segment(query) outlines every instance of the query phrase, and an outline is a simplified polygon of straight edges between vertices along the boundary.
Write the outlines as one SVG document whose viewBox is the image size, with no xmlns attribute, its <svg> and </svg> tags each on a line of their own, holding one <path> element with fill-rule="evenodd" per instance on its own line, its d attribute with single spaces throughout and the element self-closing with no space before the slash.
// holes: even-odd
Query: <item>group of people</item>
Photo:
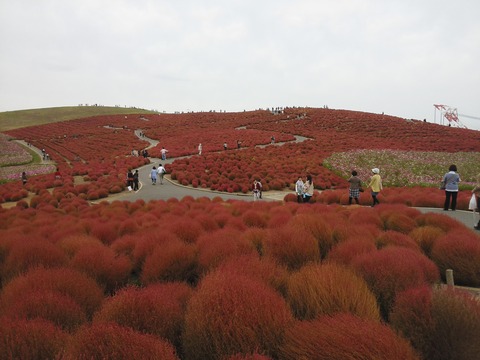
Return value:
<svg viewBox="0 0 480 360">
<path fill-rule="evenodd" d="M 129 171 L 128 170 L 127 177 L 127 185 L 129 189 L 129 190 L 133 190 L 135 191 L 139 190 L 139 174 L 138 170 L 135 170 L 135 172 Z"/>
<path fill-rule="evenodd" d="M 297 195 L 297 202 L 300 203 L 308 203 L 313 195 L 314 187 L 312 176 L 309 173 L 306 177 L 305 183 L 300 175 L 295 185 L 295 191 Z"/>
<path fill-rule="evenodd" d="M 305 183 L 300 175 L 295 185 L 295 190 L 297 197 L 297 203 L 309 203 L 314 191 L 314 187 L 313 180 L 311 175 L 306 175 Z M 372 207 L 379 204 L 378 195 L 383 188 L 382 181 L 380 174 L 380 170 L 377 168 L 372 168 L 372 176 L 367 187 L 371 189 L 372 203 Z M 349 204 L 352 204 L 353 199 L 359 205 L 359 200 L 360 192 L 363 192 L 362 182 L 358 175 L 357 171 L 353 170 L 351 176 L 348 180 L 350 184 L 349 191 Z"/>
<path fill-rule="evenodd" d="M 383 185 L 381 176 L 379 168 L 371 168 L 372 176 L 366 188 L 371 188 L 372 206 L 373 207 L 378 204 L 379 204 L 378 195 L 383 189 Z M 350 184 L 349 191 L 349 204 L 351 205 L 354 200 L 359 205 L 359 199 L 360 193 L 364 191 L 361 180 L 358 176 L 356 169 L 351 172 L 351 177 L 347 180 Z"/>
<path fill-rule="evenodd" d="M 164 176 L 166 174 L 166 170 L 164 166 L 161 164 L 160 163 L 157 169 L 154 165 L 150 172 L 150 176 L 149 174 L 152 184 L 152 185 L 156 185 L 158 179 L 161 185 L 163 184 Z"/>
</svg>

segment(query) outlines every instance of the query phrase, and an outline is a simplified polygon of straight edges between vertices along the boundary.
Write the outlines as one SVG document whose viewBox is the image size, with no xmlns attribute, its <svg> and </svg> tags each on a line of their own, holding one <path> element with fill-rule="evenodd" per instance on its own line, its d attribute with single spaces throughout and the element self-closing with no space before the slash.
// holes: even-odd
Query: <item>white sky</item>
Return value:
<svg viewBox="0 0 480 360">
<path fill-rule="evenodd" d="M 0 111 L 86 104 L 133 106 L 161 111 L 200 111 L 217 110 L 238 111 L 285 106 L 329 107 L 389 114 L 409 118 L 434 120 L 434 103 L 458 108 L 458 113 L 480 117 L 480 0 L 218 0 L 0 0 Z M 461 122 L 471 128 L 480 129 L 480 121 L 460 117 Z"/>
</svg>

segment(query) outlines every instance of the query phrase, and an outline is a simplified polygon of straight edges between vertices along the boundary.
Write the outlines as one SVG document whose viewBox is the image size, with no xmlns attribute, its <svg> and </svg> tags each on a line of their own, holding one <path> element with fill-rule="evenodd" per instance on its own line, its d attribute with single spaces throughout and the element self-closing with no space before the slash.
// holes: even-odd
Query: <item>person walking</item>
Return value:
<svg viewBox="0 0 480 360">
<path fill-rule="evenodd" d="M 347 180 L 350 184 L 349 191 L 349 205 L 353 204 L 352 203 L 353 198 L 358 205 L 359 203 L 359 197 L 362 187 L 361 179 L 356 175 L 358 175 L 357 171 L 353 170 L 351 173 L 351 177 Z"/>
<path fill-rule="evenodd" d="M 25 171 L 23 171 L 21 177 L 23 185 L 26 185 L 27 181 L 27 175 Z"/>
<path fill-rule="evenodd" d="M 163 147 L 162 148 L 160 152 L 161 152 L 161 157 L 164 162 L 166 159 L 166 153 L 169 151 L 167 150 Z"/>
<path fill-rule="evenodd" d="M 160 165 L 159 163 L 159 166 L 157 170 L 157 174 L 158 174 L 160 180 L 160 184 L 163 184 L 164 174 L 165 176 L 166 170 L 161 163 Z"/>
<path fill-rule="evenodd" d="M 473 210 L 474 214 L 477 212 L 480 214 L 480 174 L 478 174 L 477 177 L 477 182 L 472 192 L 474 194 L 476 201 L 476 208 Z M 474 224 L 474 229 L 479 230 L 480 230 L 480 218 L 475 226 Z"/>
<path fill-rule="evenodd" d="M 253 185 L 253 193 L 254 201 L 260 199 L 261 186 L 259 181 L 256 180 L 258 179 L 255 179 Z"/>
<path fill-rule="evenodd" d="M 444 211 L 448 211 L 450 207 L 452 211 L 456 211 L 456 207 L 457 197 L 459 189 L 459 183 L 461 180 L 459 175 L 457 172 L 457 166 L 453 163 L 449 168 L 449 172 L 446 173 L 443 178 L 442 187 L 445 191 Z"/>
<path fill-rule="evenodd" d="M 152 185 L 156 185 L 157 175 L 157 171 L 155 166 L 154 165 L 150 173 L 150 177 L 152 182 Z"/>
<path fill-rule="evenodd" d="M 314 186 L 312 177 L 310 174 L 306 176 L 307 179 L 304 184 L 304 192 L 303 199 L 304 203 L 309 203 L 314 191 Z"/>
<path fill-rule="evenodd" d="M 297 181 L 295 184 L 295 190 L 297 197 L 297 201 L 298 203 L 302 203 L 303 201 L 304 188 L 304 184 L 303 180 L 301 176 L 299 176 Z"/>
<path fill-rule="evenodd" d="M 201 142 L 198 146 L 198 155 L 201 155 L 202 153 L 202 146 Z"/>
<path fill-rule="evenodd" d="M 380 171 L 378 168 L 374 168 L 371 170 L 374 175 L 372 177 L 368 186 L 371 190 L 371 194 L 373 202 L 372 207 L 376 206 L 375 205 L 379 204 L 379 201 L 377 197 L 380 191 L 383 190 L 383 186 L 381 176 L 379 175 Z"/>
<path fill-rule="evenodd" d="M 139 173 L 138 169 L 134 171 L 133 178 L 133 190 L 135 191 L 139 190 Z"/>
<path fill-rule="evenodd" d="M 134 185 L 134 176 L 131 170 L 129 170 L 127 174 L 127 185 L 129 190 L 132 190 Z"/>
</svg>

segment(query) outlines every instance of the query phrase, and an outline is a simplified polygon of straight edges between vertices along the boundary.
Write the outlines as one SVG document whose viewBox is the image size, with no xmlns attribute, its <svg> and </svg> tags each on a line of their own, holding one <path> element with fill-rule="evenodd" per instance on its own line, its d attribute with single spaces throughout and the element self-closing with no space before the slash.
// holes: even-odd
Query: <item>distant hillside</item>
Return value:
<svg viewBox="0 0 480 360">
<path fill-rule="evenodd" d="M 71 107 L 59 107 L 38 109 L 24 110 L 4 112 L 0 112 L 0 132 L 9 130 L 55 122 L 64 121 L 88 117 L 100 115 L 135 114 L 141 114 L 156 113 L 151 111 L 142 109 L 134 108 L 111 107 L 97 106 L 75 106 Z"/>
</svg>

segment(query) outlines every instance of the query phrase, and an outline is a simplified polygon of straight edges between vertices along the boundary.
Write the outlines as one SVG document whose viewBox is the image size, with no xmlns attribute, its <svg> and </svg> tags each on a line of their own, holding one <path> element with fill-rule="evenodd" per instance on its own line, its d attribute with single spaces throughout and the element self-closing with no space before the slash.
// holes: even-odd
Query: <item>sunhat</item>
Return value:
<svg viewBox="0 0 480 360">
<path fill-rule="evenodd" d="M 377 168 L 373 168 L 371 171 L 376 174 L 379 174 L 380 170 Z"/>
</svg>

